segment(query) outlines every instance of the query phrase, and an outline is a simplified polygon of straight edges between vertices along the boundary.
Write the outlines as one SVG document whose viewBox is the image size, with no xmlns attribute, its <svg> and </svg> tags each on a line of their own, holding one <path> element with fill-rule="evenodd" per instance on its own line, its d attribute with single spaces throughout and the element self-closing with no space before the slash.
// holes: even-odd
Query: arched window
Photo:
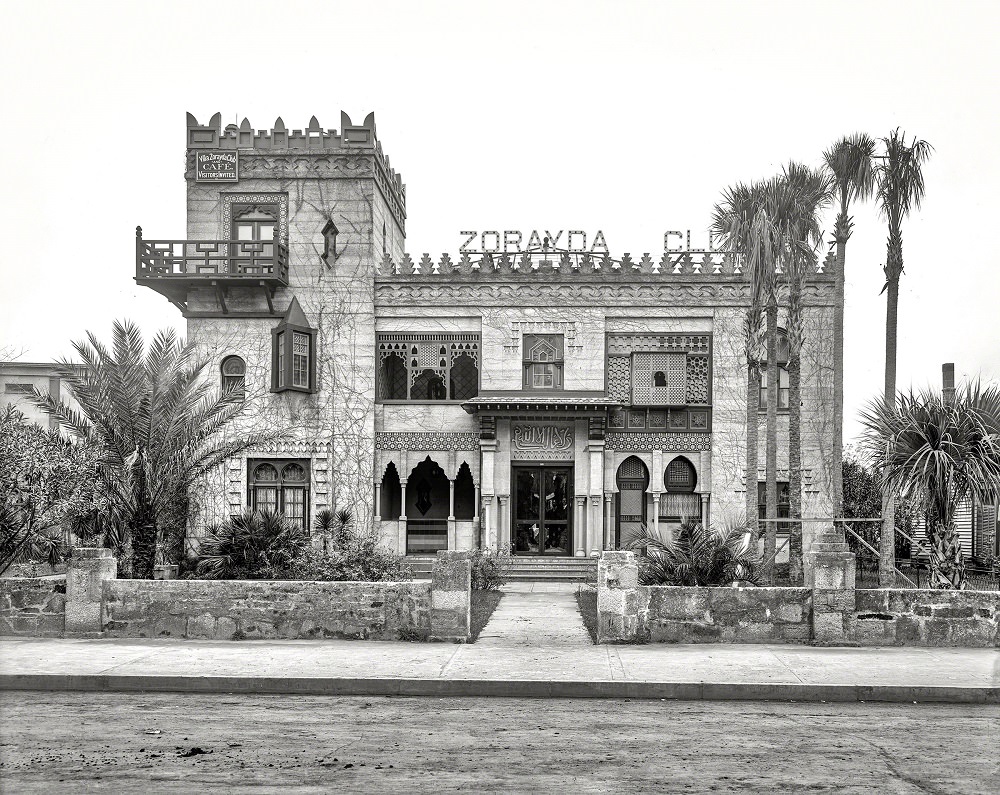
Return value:
<svg viewBox="0 0 1000 795">
<path fill-rule="evenodd" d="M 385 400 L 407 400 L 407 384 L 408 374 L 405 359 L 398 353 L 389 353 L 383 358 L 380 377 L 381 397 Z"/>
<path fill-rule="evenodd" d="M 653 374 L 653 387 L 667 387 L 667 380 L 665 375 L 663 371 L 658 371 Z"/>
<path fill-rule="evenodd" d="M 394 463 L 390 462 L 386 467 L 381 483 L 379 513 L 382 519 L 389 520 L 398 520 L 401 513 L 401 485 L 397 470 Z"/>
<path fill-rule="evenodd" d="M 304 529 L 308 527 L 309 460 L 272 459 L 267 461 L 253 460 L 248 461 L 248 486 L 250 507 L 257 511 L 282 513 L 286 518 Z"/>
<path fill-rule="evenodd" d="M 224 396 L 243 401 L 245 397 L 245 385 L 246 365 L 242 358 L 234 355 L 224 358 L 221 365 L 222 385 L 222 391 Z"/>
<path fill-rule="evenodd" d="M 699 519 L 701 515 L 701 496 L 695 493 L 697 474 L 693 465 L 686 457 L 678 456 L 669 463 L 664 473 L 664 485 L 666 493 L 661 496 L 660 505 L 660 519 L 668 522 L 679 522 Z"/>
<path fill-rule="evenodd" d="M 455 518 L 459 520 L 471 520 L 475 514 L 475 486 L 468 462 L 463 462 L 455 479 Z"/>
<path fill-rule="evenodd" d="M 432 401 L 433 400 L 445 400 L 447 396 L 444 380 L 439 373 L 431 369 L 424 369 L 415 377 L 411 391 L 411 399 Z"/>
<path fill-rule="evenodd" d="M 466 400 L 476 396 L 478 392 L 478 383 L 479 373 L 474 359 L 469 354 L 460 354 L 454 358 L 450 369 L 451 389 L 451 400 Z"/>
<path fill-rule="evenodd" d="M 778 329 L 777 334 L 778 395 L 778 410 L 785 410 L 789 409 L 789 379 L 787 367 L 789 358 L 789 342 L 787 334 L 783 329 Z M 766 410 L 768 387 L 767 378 L 766 361 L 762 362 L 759 405 L 761 410 Z"/>
</svg>

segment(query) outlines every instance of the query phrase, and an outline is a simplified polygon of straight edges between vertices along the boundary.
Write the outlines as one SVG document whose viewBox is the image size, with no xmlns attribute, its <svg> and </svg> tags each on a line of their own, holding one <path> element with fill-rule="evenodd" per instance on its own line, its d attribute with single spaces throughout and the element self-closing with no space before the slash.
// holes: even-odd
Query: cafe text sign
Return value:
<svg viewBox="0 0 1000 795">
<path fill-rule="evenodd" d="M 238 151 L 196 151 L 195 158 L 196 182 L 237 182 L 239 178 L 238 173 Z"/>
</svg>

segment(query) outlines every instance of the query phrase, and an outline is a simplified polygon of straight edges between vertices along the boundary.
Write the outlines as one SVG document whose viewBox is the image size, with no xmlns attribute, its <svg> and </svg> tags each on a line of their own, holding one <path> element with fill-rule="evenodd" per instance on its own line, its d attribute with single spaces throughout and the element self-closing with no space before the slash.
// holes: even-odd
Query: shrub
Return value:
<svg viewBox="0 0 1000 795">
<path fill-rule="evenodd" d="M 280 513 L 247 511 L 211 528 L 201 543 L 196 571 L 200 577 L 215 579 L 262 579 L 272 570 L 288 568 L 306 551 L 309 541 L 307 533 L 301 528 L 285 519 Z"/>
<path fill-rule="evenodd" d="M 653 535 L 644 529 L 641 534 L 630 546 L 645 549 L 647 555 L 639 560 L 639 582 L 643 585 L 708 586 L 726 586 L 738 581 L 759 585 L 760 562 L 754 545 L 749 542 L 746 525 L 705 529 L 700 522 L 684 522 L 675 538 L 669 534 L 662 537 Z"/>
<path fill-rule="evenodd" d="M 511 556 L 494 549 L 475 549 L 471 558 L 472 568 L 472 574 L 471 581 L 473 590 L 497 590 L 508 582 L 508 573 L 511 562 Z"/>
<path fill-rule="evenodd" d="M 287 567 L 271 569 L 268 573 L 272 579 L 297 579 L 301 580 L 377 582 L 382 581 L 404 581 L 412 579 L 412 573 L 404 559 L 386 547 L 380 545 L 378 537 L 373 533 L 358 534 L 352 531 L 326 552 L 309 548 Z"/>
</svg>

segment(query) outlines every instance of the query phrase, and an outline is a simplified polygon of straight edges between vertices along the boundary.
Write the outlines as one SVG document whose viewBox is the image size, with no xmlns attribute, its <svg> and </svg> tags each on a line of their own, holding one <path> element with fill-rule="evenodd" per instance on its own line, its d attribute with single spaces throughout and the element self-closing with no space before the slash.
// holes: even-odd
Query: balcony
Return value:
<svg viewBox="0 0 1000 795">
<path fill-rule="evenodd" d="M 187 316 L 204 313 L 191 311 L 188 306 L 189 291 L 196 288 L 206 288 L 214 293 L 222 314 L 231 314 L 227 299 L 232 288 L 247 288 L 260 290 L 266 299 L 269 315 L 274 315 L 273 298 L 276 289 L 288 285 L 288 248 L 283 242 L 271 240 L 143 240 L 141 227 L 136 228 L 136 282 L 162 294 Z"/>
</svg>

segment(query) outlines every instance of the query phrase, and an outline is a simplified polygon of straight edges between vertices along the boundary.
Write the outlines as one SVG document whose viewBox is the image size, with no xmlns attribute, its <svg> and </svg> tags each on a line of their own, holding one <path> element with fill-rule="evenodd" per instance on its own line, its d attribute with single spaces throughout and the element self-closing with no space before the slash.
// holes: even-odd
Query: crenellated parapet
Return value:
<svg viewBox="0 0 1000 795">
<path fill-rule="evenodd" d="M 191 113 L 187 113 L 186 142 L 188 153 L 187 177 L 194 181 L 194 152 L 198 150 L 239 151 L 241 177 L 258 178 L 295 176 L 300 177 L 373 177 L 401 228 L 405 229 L 406 207 L 406 189 L 400 175 L 394 171 L 376 136 L 374 113 L 369 113 L 361 125 L 354 124 L 348 114 L 341 111 L 341 131 L 323 128 L 314 115 L 305 129 L 288 130 L 279 116 L 271 129 L 255 130 L 246 117 L 239 125 L 231 124 L 223 128 L 221 113 L 214 114 L 206 125 L 202 125 Z M 358 154 L 372 156 L 373 164 L 359 163 Z"/>
<path fill-rule="evenodd" d="M 490 280 L 514 277 L 542 280 L 556 279 L 626 281 L 667 281 L 691 277 L 724 281 L 746 281 L 746 276 L 739 256 L 729 252 L 715 251 L 668 251 L 656 256 L 646 252 L 636 258 L 627 252 L 619 259 L 603 254 L 551 250 L 511 253 L 461 254 L 454 257 L 446 253 L 436 260 L 426 253 L 417 260 L 407 253 L 398 261 L 386 252 L 380 264 L 378 278 L 383 281 L 420 279 L 437 280 L 474 277 Z M 807 281 L 832 281 L 836 261 L 832 253 L 822 260 L 818 260 L 807 275 Z M 778 269 L 779 281 L 787 281 L 787 276 Z"/>
</svg>

